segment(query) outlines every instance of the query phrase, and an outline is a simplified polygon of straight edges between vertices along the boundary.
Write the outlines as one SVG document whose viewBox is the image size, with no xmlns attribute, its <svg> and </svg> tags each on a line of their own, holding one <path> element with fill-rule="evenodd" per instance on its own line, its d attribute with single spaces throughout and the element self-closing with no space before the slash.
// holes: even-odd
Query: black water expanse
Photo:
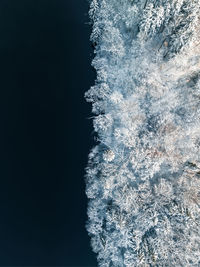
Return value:
<svg viewBox="0 0 200 267">
<path fill-rule="evenodd" d="M 87 162 L 87 155 L 93 143 L 91 120 L 86 118 L 90 116 L 91 106 L 84 101 L 83 94 L 94 82 L 95 74 L 90 65 L 93 51 L 89 42 L 90 27 L 86 23 L 88 19 L 87 15 L 88 5 L 87 0 L 0 0 L 0 149 L 0 266 L 97 266 L 95 256 L 91 250 L 87 233 L 85 229 L 87 199 L 85 195 L 84 168 Z"/>
</svg>

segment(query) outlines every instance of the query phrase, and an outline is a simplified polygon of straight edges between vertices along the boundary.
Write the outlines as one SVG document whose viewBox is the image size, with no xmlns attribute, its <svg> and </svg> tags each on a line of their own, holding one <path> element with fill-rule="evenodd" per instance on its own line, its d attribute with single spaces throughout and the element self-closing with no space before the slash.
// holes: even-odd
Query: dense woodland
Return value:
<svg viewBox="0 0 200 267">
<path fill-rule="evenodd" d="M 103 267 L 166 266 L 200 266 L 200 126 L 200 40 L 199 36 L 200 1 L 194 0 L 92 0 L 89 13 L 93 29 L 91 35 L 91 40 L 95 46 L 92 64 L 96 71 L 97 77 L 94 85 L 85 94 L 86 100 L 92 103 L 93 121 L 94 129 L 97 134 L 96 146 L 90 152 L 88 165 L 86 169 L 86 192 L 89 199 L 87 229 L 90 236 L 92 249 L 97 255 L 99 266 Z"/>
</svg>

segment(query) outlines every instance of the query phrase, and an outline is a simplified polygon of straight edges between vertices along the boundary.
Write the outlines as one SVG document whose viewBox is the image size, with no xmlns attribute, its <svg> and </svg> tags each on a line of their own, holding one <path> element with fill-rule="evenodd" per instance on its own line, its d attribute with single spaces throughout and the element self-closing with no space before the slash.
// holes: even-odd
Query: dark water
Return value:
<svg viewBox="0 0 200 267">
<path fill-rule="evenodd" d="M 87 24 L 87 0 L 0 0 L 0 153 L 0 266 L 96 266 L 95 256 L 91 251 L 89 241 L 85 227 L 87 202 L 84 190 L 85 186 L 83 176 L 89 150 L 93 142 L 91 121 L 85 118 L 90 117 L 90 106 L 85 101 L 83 97 L 84 92 L 94 83 L 95 75 L 90 66 L 92 51 L 89 41 L 90 28 Z"/>
</svg>

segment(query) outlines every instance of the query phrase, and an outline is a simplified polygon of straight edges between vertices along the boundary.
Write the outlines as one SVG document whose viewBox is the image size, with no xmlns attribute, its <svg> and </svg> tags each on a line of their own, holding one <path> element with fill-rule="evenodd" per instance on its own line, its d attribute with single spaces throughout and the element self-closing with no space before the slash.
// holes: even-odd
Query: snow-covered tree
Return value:
<svg viewBox="0 0 200 267">
<path fill-rule="evenodd" d="M 196 267 L 200 266 L 200 36 L 200 0 L 92 0 L 89 13 L 93 26 L 91 41 L 95 43 L 94 58 L 92 64 L 98 74 L 95 84 L 85 94 L 86 99 L 92 103 L 92 111 L 95 115 L 93 122 L 94 129 L 97 133 L 98 144 L 91 150 L 86 171 L 86 193 L 89 199 L 88 208 L 88 220 L 86 226 L 91 239 L 92 250 L 97 254 L 98 264 L 102 267 L 121 267 L 148 266 L 169 267 L 173 266 Z"/>
</svg>

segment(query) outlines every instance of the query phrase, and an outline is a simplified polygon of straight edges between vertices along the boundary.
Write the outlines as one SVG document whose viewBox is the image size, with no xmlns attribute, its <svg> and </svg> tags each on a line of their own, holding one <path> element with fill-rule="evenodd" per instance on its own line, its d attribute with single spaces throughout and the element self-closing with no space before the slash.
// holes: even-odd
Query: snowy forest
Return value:
<svg viewBox="0 0 200 267">
<path fill-rule="evenodd" d="M 90 237 L 92 250 L 96 253 L 99 267 L 143 267 L 152 266 L 165 267 L 180 266 L 187 267 L 191 266 L 196 267 L 200 266 L 200 78 L 200 0 L 92 0 L 90 4 L 89 15 L 92 26 L 91 41 L 94 47 L 94 57 L 92 64 L 96 71 L 96 80 L 94 84 L 85 94 L 86 100 L 92 104 L 92 116 L 95 135 L 95 145 L 90 152 L 85 176 L 86 192 L 88 199 L 88 219 L 86 223 L 86 228 Z"/>
</svg>

